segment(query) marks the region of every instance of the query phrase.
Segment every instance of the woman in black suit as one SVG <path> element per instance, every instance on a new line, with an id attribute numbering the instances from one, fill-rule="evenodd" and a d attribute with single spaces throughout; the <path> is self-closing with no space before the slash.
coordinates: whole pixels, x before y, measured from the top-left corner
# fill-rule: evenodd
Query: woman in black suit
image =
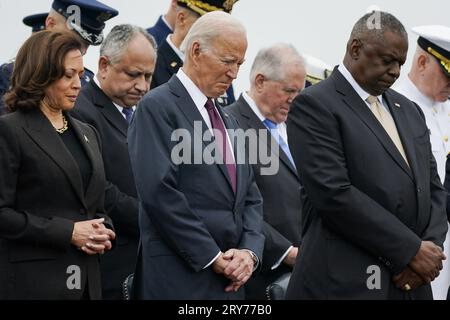
<path id="1" fill-rule="evenodd" d="M 83 74 L 82 43 L 70 33 L 42 31 L 31 36 L 19 50 L 12 78 L 12 87 L 4 98 L 10 113 L 0 118 L 0 299 L 101 299 L 100 269 L 98 255 L 111 248 L 115 236 L 109 218 L 102 214 L 103 208 L 105 184 L 104 170 L 97 135 L 93 128 L 70 117 L 68 113 L 72 108 L 80 90 L 80 78 Z"/>

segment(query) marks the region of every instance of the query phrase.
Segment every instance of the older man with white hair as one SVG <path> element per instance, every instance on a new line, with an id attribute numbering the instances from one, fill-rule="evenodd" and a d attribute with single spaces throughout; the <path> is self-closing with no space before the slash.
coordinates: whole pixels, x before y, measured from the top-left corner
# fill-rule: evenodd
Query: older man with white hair
<path id="1" fill-rule="evenodd" d="M 171 80 L 148 93 L 139 104 L 129 131 L 129 150 L 140 202 L 140 245 L 135 276 L 135 296 L 139 299 L 244 299 L 243 287 L 260 262 L 265 238 L 262 233 L 262 199 L 255 182 L 252 170 L 248 164 L 239 162 L 235 152 L 240 149 L 232 135 L 227 135 L 227 129 L 236 129 L 237 123 L 212 101 L 225 92 L 236 77 L 240 66 L 243 62 L 247 46 L 246 31 L 240 22 L 227 13 L 215 12 L 205 14 L 194 23 L 185 40 L 186 59 L 184 65 Z M 178 149 L 181 144 L 185 146 L 182 150 Z"/>

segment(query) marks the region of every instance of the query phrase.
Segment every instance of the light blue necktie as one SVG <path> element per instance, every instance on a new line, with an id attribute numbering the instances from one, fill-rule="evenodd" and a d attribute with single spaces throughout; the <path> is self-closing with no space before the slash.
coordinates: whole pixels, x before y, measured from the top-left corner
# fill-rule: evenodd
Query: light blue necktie
<path id="1" fill-rule="evenodd" d="M 134 112 L 132 108 L 124 108 L 123 107 L 122 112 L 125 116 L 128 123 L 130 124 L 132 119 L 133 114 Z"/>
<path id="2" fill-rule="evenodd" d="M 278 129 L 278 124 L 266 118 L 263 122 L 268 129 L 269 129 L 272 136 L 275 139 L 290 161 L 294 168 L 296 168 L 294 161 L 290 152 L 289 147 L 282 137 L 280 135 Z"/>

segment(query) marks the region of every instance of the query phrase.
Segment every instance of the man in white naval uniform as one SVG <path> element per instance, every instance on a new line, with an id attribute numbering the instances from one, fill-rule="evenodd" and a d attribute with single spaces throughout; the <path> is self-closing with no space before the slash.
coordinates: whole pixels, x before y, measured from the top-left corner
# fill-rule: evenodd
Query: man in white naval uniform
<path id="1" fill-rule="evenodd" d="M 401 93 L 419 105 L 425 116 L 426 122 L 429 129 L 433 155 L 436 159 L 438 172 L 442 182 L 444 182 L 446 169 L 446 157 L 450 150 L 450 78 L 450 28 L 445 26 L 422 26 L 411 29 L 419 36 L 418 43 L 411 70 L 407 78 L 400 82 L 394 89 Z M 445 260 L 443 269 L 440 275 L 432 284 L 434 299 L 446 299 L 450 281 L 450 265 L 449 260 Z M 450 257 L 450 230 L 444 245 L 445 256 Z"/>

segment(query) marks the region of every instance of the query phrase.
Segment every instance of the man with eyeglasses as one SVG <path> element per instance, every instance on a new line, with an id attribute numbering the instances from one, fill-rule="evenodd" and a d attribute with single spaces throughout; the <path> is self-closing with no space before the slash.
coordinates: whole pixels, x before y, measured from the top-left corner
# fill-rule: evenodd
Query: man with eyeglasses
<path id="1" fill-rule="evenodd" d="M 445 177 L 445 165 L 447 155 L 450 151 L 450 102 L 448 98 L 450 94 L 450 28 L 446 26 L 432 25 L 413 27 L 413 32 L 419 35 L 417 42 L 417 46 L 410 72 L 395 89 L 419 105 L 424 114 L 427 125 L 430 131 L 430 136 L 432 151 L 436 161 L 438 173 L 443 184 Z M 432 284 L 434 299 L 446 299 L 447 293 L 450 283 L 450 267 L 446 260 L 440 275 Z M 445 253 L 450 255 L 450 234 L 447 234 L 447 238 L 444 244 Z"/>
<path id="2" fill-rule="evenodd" d="M 108 35 L 100 48 L 99 69 L 96 77 L 81 90 L 73 111 L 73 116 L 96 128 L 102 143 L 102 153 L 104 162 L 106 178 L 110 183 L 105 196 L 105 208 L 115 224 L 118 244 L 115 250 L 101 258 L 103 294 L 104 299 L 122 299 L 121 285 L 125 278 L 134 271 L 139 236 L 138 223 L 138 208 L 137 193 L 130 163 L 127 141 L 127 131 L 137 104 L 149 89 L 152 76 L 154 71 L 156 58 L 156 45 L 154 39 L 142 28 L 126 24 L 115 26 Z"/>
<path id="3" fill-rule="evenodd" d="M 305 63 L 302 57 L 292 45 L 281 43 L 260 50 L 253 63 L 250 73 L 250 91 L 242 93 L 238 101 L 227 108 L 228 112 L 236 118 L 241 128 L 245 130 L 253 130 L 259 139 L 258 146 L 247 145 L 247 150 L 260 155 L 259 148 L 264 148 L 264 155 L 269 154 L 278 162 L 278 170 L 272 174 L 263 174 L 262 168 L 268 164 L 260 158 L 253 166 L 256 181 L 263 198 L 264 224 L 263 231 L 266 239 L 263 253 L 262 270 L 246 284 L 246 299 L 253 300 L 261 300 L 266 299 L 266 287 L 281 276 L 292 271 L 297 255 L 301 240 L 301 211 L 300 192 L 301 186 L 295 165 L 289 150 L 285 122 L 288 116 L 291 103 L 304 87 L 306 75 Z"/>

